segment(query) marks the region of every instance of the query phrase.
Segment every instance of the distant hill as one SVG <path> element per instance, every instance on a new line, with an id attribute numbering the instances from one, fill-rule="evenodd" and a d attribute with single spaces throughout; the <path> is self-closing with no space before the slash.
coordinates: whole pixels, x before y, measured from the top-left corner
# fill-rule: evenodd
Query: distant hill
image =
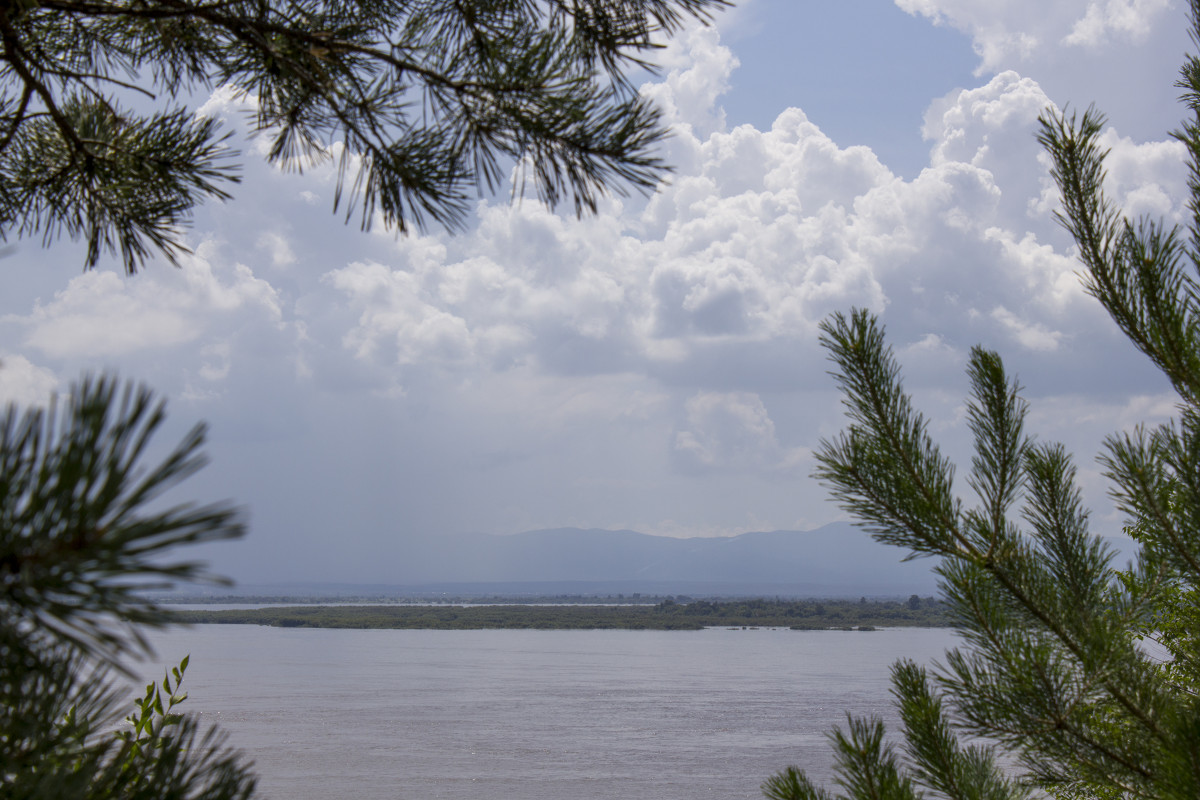
<path id="1" fill-rule="evenodd" d="M 712 538 L 669 538 L 622 530 L 561 528 L 508 535 L 474 534 L 392 538 L 371 562 L 369 583 L 332 577 L 325 582 L 243 583 L 231 588 L 201 592 L 203 596 L 271 597 L 374 598 L 448 595 L 452 597 L 598 595 L 686 595 L 697 597 L 890 598 L 937 594 L 932 558 L 903 562 L 904 550 L 879 544 L 849 523 L 839 522 L 811 531 L 773 531 Z M 1118 566 L 1125 563 L 1134 549 L 1128 540 L 1110 539 Z M 196 596 L 196 586 L 180 587 L 179 595 Z"/>
<path id="2" fill-rule="evenodd" d="M 937 589 L 929 559 L 902 563 L 903 550 L 879 544 L 849 523 L 834 523 L 812 531 L 771 531 L 712 538 L 673 538 L 647 535 L 633 531 L 563 528 L 500 536 L 484 534 L 415 538 L 396 548 L 392 584 L 409 587 L 488 585 L 499 591 L 535 591 L 545 594 L 572 592 L 617 592 L 680 593 L 702 595 L 770 595 L 838 597 L 930 595 Z"/>

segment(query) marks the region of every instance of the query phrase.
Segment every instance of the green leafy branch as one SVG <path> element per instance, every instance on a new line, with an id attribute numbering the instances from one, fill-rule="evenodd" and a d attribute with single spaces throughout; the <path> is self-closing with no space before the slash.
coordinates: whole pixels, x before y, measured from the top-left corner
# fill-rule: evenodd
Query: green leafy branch
<path id="1" fill-rule="evenodd" d="M 153 757 L 154 751 L 162 748 L 171 742 L 167 732 L 170 728 L 179 726 L 183 718 L 174 708 L 187 699 L 187 694 L 179 691 L 190 656 L 185 656 L 178 666 L 172 667 L 170 673 L 165 675 L 160 685 L 154 682 L 148 683 L 144 696 L 135 701 L 135 711 L 126 718 L 131 728 L 119 731 L 117 735 L 127 746 L 127 764 L 132 766 L 138 758 L 145 756 Z M 165 705 L 163 701 L 164 693 L 167 699 Z"/>

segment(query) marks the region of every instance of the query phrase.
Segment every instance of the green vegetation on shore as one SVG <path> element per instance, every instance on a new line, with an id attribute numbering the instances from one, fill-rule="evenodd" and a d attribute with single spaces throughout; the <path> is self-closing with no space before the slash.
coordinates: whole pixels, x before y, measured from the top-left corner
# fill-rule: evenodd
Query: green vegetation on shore
<path id="1" fill-rule="evenodd" d="M 669 599 L 680 602 L 691 602 L 693 598 L 683 595 L 649 594 L 585 594 L 577 593 L 552 595 L 546 594 L 495 594 L 430 592 L 407 594 L 386 593 L 293 594 L 264 595 L 260 594 L 195 594 L 191 595 L 169 594 L 148 595 L 157 603 L 174 605 L 250 605 L 398 605 L 536 605 L 559 604 L 603 605 L 607 604 L 654 605 Z"/>
<path id="2" fill-rule="evenodd" d="M 696 630 L 707 627 L 753 626 L 804 629 L 869 629 L 877 627 L 943 627 L 949 625 L 940 602 L 914 596 L 906 601 L 796 600 L 741 599 L 730 601 L 694 600 L 683 603 L 668 599 L 654 605 L 551 605 L 509 604 L 453 606 L 437 605 L 357 605 L 287 606 L 240 610 L 191 610 L 176 612 L 181 622 L 201 624 L 252 624 L 278 627 L 426 629 L 621 629 Z"/>

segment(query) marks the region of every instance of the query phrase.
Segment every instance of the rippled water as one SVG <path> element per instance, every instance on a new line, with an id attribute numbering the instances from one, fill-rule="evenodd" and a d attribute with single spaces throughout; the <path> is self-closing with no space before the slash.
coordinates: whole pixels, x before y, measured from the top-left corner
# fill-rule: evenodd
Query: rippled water
<path id="1" fill-rule="evenodd" d="M 278 800 L 477 798 L 497 800 L 757 798 L 764 778 L 795 762 L 824 782 L 831 771 L 826 732 L 849 712 L 893 717 L 887 681 L 889 664 L 903 656 L 925 663 L 940 657 L 953 640 L 949 631 L 915 629 L 866 632 L 713 629 L 696 632 L 618 631 L 361 631 L 206 625 L 159 635 L 155 640 L 164 665 L 191 653 L 185 708 L 221 725 L 256 764 L 262 797 Z"/>

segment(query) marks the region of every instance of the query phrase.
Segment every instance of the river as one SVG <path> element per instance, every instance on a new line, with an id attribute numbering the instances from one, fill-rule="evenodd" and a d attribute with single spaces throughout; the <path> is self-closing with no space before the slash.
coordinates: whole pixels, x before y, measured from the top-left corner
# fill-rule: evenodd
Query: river
<path id="1" fill-rule="evenodd" d="M 145 667 L 151 677 L 190 652 L 185 709 L 229 731 L 230 741 L 256 763 L 261 797 L 271 800 L 429 800 L 433 798 L 486 798 L 490 800 L 757 799 L 762 781 L 789 764 L 798 764 L 823 783 L 831 776 L 831 751 L 825 735 L 850 712 L 896 720 L 889 696 L 888 666 L 899 657 L 929 664 L 954 643 L 947 629 L 899 629 L 870 632 L 710 629 L 696 632 L 480 630 L 464 631 L 287 629 L 252 626 L 204 625 L 155 635 L 159 665 Z"/>

